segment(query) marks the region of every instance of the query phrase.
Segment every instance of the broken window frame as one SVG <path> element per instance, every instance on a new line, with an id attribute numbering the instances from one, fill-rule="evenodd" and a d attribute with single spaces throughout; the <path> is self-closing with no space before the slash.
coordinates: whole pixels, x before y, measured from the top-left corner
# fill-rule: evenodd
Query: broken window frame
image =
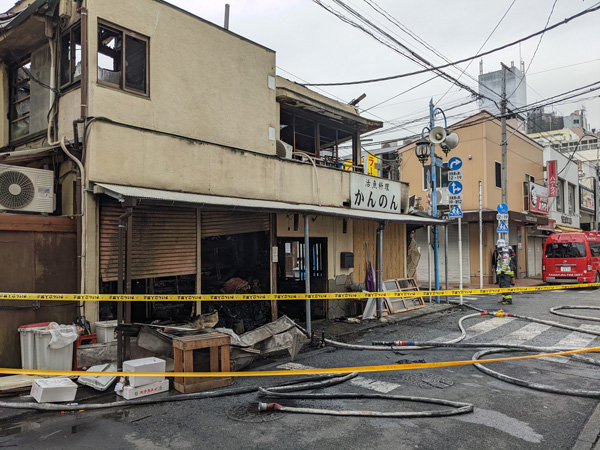
<path id="1" fill-rule="evenodd" d="M 340 144 L 351 141 L 353 149 L 353 155 L 361 152 L 357 152 L 359 139 L 358 132 L 355 130 L 335 122 L 324 120 L 322 116 L 305 112 L 300 112 L 296 110 L 282 106 L 280 114 L 280 130 L 283 130 L 282 125 L 291 126 L 291 143 L 282 137 L 282 141 L 292 146 L 293 153 L 303 153 L 311 157 L 316 159 L 316 163 L 330 167 L 343 169 L 343 162 L 339 157 L 339 150 Z M 336 134 L 333 140 L 323 142 L 323 138 L 325 129 Z M 281 119 L 285 115 L 289 116 L 290 124 L 284 124 Z M 308 143 L 307 138 L 313 141 L 308 147 L 299 143 L 304 139 L 304 143 Z M 331 155 L 324 155 L 323 153 L 328 148 L 332 148 Z M 356 163 L 352 164 L 352 167 L 361 166 L 361 160 Z M 312 130 L 306 131 L 306 127 L 312 123 Z M 293 159 L 303 159 L 298 155 L 294 155 Z M 304 127 L 304 130 L 299 130 L 299 125 Z M 357 171 L 362 171 L 362 168 L 358 168 Z"/>
<path id="2" fill-rule="evenodd" d="M 97 58 L 98 76 L 97 80 L 98 84 L 115 88 L 131 93 L 148 97 L 150 96 L 149 85 L 150 80 L 149 73 L 149 38 L 145 36 L 114 24 L 102 20 L 98 20 L 98 39 Z M 127 79 L 127 45 L 128 40 L 134 40 L 142 42 L 145 48 L 144 59 L 143 89 L 137 89 L 130 84 Z M 114 53 L 115 66 L 122 69 L 108 72 L 119 73 L 117 82 L 101 78 L 101 70 L 108 70 L 101 67 L 100 58 L 103 55 L 110 58 L 111 56 L 107 54 L 109 50 Z M 100 34 L 102 30 L 108 31 L 120 36 L 120 43 L 114 51 L 106 46 L 106 53 L 100 52 L 101 40 Z"/>
<path id="3" fill-rule="evenodd" d="M 82 63 L 81 54 L 82 56 L 81 37 L 81 26 L 79 22 L 61 35 L 59 44 L 60 46 L 60 69 L 59 73 L 61 90 L 63 89 L 80 82 L 81 78 Z M 66 72 L 65 63 L 68 63 L 68 72 Z M 64 46 L 65 39 L 68 39 L 68 44 Z M 79 67 L 79 74 L 77 74 L 77 70 Z M 65 46 L 67 50 L 65 53 Z"/>
<path id="4" fill-rule="evenodd" d="M 26 66 L 26 70 L 31 70 L 31 55 L 28 55 L 10 68 L 10 102 L 9 123 L 10 141 L 12 142 L 29 136 L 31 112 L 31 81 L 30 74 L 25 73 L 22 69 Z M 17 123 L 27 121 L 27 131 L 15 137 L 14 127 Z M 24 113 L 19 113 L 19 110 L 26 101 L 29 104 L 28 111 Z M 18 92 L 21 88 L 29 91 L 28 95 L 19 96 Z M 22 71 L 25 76 L 22 81 L 19 81 L 19 71 Z"/>

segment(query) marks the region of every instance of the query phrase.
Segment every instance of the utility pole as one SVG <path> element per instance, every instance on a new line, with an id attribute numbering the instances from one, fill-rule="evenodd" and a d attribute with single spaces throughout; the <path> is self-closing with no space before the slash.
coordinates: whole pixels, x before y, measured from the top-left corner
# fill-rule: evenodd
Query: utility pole
<path id="1" fill-rule="evenodd" d="M 435 144 L 431 143 L 430 149 L 432 184 L 432 213 L 433 217 L 437 218 L 437 191 L 436 193 L 437 185 L 437 169 L 436 167 L 437 163 L 435 153 Z M 438 228 L 437 224 L 433 224 L 433 240 L 434 262 L 435 290 L 440 290 L 439 269 L 439 241 Z M 432 130 L 435 125 L 435 110 L 432 97 L 430 100 L 430 125 L 429 129 Z M 436 303 L 440 303 L 440 298 L 439 295 L 436 299 Z"/>
<path id="2" fill-rule="evenodd" d="M 510 69 L 502 63 L 502 80 L 501 103 L 501 153 L 502 151 L 501 180 L 502 203 L 507 204 L 507 148 L 506 125 L 507 99 L 506 96 L 506 71 Z"/>

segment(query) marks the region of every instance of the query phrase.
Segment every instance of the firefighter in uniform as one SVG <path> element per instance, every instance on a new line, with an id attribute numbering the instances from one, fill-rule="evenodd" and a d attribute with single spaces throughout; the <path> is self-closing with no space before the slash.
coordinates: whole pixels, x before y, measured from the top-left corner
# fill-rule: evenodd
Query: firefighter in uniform
<path id="1" fill-rule="evenodd" d="M 496 271 L 500 288 L 506 288 L 511 287 L 511 280 L 514 275 L 515 263 L 512 257 L 504 239 L 498 239 L 497 244 L 498 258 L 496 262 Z M 505 293 L 502 293 L 502 299 L 498 301 L 498 303 L 507 304 L 512 304 L 512 295 L 509 291 Z"/>

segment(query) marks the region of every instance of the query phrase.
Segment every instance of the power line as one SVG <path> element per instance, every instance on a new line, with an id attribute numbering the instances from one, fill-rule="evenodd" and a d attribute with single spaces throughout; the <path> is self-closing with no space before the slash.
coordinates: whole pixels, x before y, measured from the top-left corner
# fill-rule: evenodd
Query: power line
<path id="1" fill-rule="evenodd" d="M 428 67 L 433 71 L 443 78 L 464 89 L 476 96 L 481 95 L 470 87 L 462 83 L 450 75 L 437 68 L 426 59 L 411 49 L 394 37 L 369 20 L 357 11 L 353 9 L 341 0 L 333 0 L 336 4 L 367 25 L 393 43 L 393 45 L 377 36 L 372 32 L 348 18 L 342 14 L 323 4 L 321 0 L 312 0 L 317 4 L 343 21 L 356 27 L 386 46 L 423 67 Z M 494 102 L 492 98 L 487 99 Z"/>
<path id="2" fill-rule="evenodd" d="M 516 1 L 517 0 L 513 0 L 504 14 L 500 19 L 494 28 L 490 33 L 486 39 L 477 52 L 476 56 L 478 55 L 500 25 L 509 12 L 512 8 Z M 472 59 L 462 72 L 461 75 L 462 76 L 470 66 L 474 59 Z M 439 102 L 446 96 L 449 90 L 440 98 Z M 480 82 L 477 80 L 478 84 Z"/>
<path id="3" fill-rule="evenodd" d="M 512 42 L 482 53 L 478 55 L 472 56 L 458 60 L 454 62 L 438 66 L 431 68 L 408 73 L 372 79 L 356 81 L 329 83 L 309 83 L 303 85 L 305 86 L 334 86 L 351 85 L 372 83 L 385 81 L 407 77 L 429 72 L 442 69 L 475 59 L 476 58 L 494 53 L 525 41 L 566 24 L 575 19 L 596 11 L 600 10 L 600 6 L 598 5 L 589 8 L 579 13 L 564 19 L 564 20 L 544 29 Z M 319 3 L 319 0 L 312 0 Z"/>

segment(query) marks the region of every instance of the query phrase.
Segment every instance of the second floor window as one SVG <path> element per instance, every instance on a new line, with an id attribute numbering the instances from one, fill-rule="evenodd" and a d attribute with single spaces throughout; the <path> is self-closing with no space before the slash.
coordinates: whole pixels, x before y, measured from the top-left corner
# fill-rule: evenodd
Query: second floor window
<path id="1" fill-rule="evenodd" d="M 10 113 L 11 135 L 12 140 L 29 134 L 30 114 L 31 82 L 30 78 L 31 60 L 27 60 L 15 68 L 12 74 L 11 93 L 11 109 Z"/>
<path id="2" fill-rule="evenodd" d="M 502 187 L 502 164 L 499 162 L 495 161 L 495 187 L 501 189 Z"/>
<path id="3" fill-rule="evenodd" d="M 568 213 L 572 215 L 573 214 L 575 213 L 575 197 L 576 199 L 575 192 L 575 185 L 570 183 L 568 185 Z"/>
<path id="4" fill-rule="evenodd" d="M 98 83 L 107 85 L 139 94 L 148 95 L 148 38 L 115 26 L 110 26 L 99 23 L 98 28 Z"/>
<path id="5" fill-rule="evenodd" d="M 60 47 L 60 86 L 63 87 L 75 82 L 79 80 L 81 76 L 81 27 L 78 25 L 61 36 Z"/>
<path id="6" fill-rule="evenodd" d="M 556 187 L 557 191 L 556 200 L 556 208 L 557 212 L 564 212 L 564 184 L 563 180 L 559 179 L 558 178 Z"/>

